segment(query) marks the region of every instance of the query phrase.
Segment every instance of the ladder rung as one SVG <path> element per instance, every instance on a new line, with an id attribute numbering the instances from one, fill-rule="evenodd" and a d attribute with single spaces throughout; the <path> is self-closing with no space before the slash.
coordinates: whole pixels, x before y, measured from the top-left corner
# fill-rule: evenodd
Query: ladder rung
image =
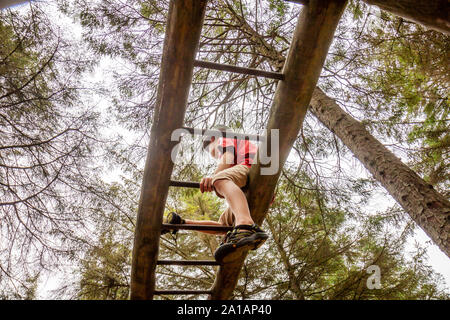
<path id="1" fill-rule="evenodd" d="M 186 266 L 201 265 L 208 265 L 213 266 L 220 265 L 220 263 L 214 260 L 158 260 L 156 265 L 182 265 Z"/>
<path id="2" fill-rule="evenodd" d="M 177 295 L 196 294 L 210 294 L 213 292 L 210 290 L 156 290 L 152 293 L 154 293 L 154 295 L 173 295 L 171 294 Z"/>
<path id="3" fill-rule="evenodd" d="M 281 73 L 274 72 L 261 70 L 257 69 L 241 67 L 236 66 L 227 64 L 223 64 L 211 62 L 206 61 L 194 60 L 194 66 L 218 70 L 233 72 L 242 74 L 258 76 L 275 79 L 280 80 L 284 80 L 284 75 Z"/>
<path id="4" fill-rule="evenodd" d="M 200 183 L 198 182 L 179 181 L 174 180 L 170 180 L 169 186 L 178 187 L 198 188 L 200 188 Z"/>
<path id="5" fill-rule="evenodd" d="M 186 230 L 190 230 L 209 231 L 230 231 L 234 228 L 233 227 L 227 226 L 223 226 L 203 225 L 183 224 L 162 224 L 162 229 L 171 230 L 181 230 L 181 229 Z"/>

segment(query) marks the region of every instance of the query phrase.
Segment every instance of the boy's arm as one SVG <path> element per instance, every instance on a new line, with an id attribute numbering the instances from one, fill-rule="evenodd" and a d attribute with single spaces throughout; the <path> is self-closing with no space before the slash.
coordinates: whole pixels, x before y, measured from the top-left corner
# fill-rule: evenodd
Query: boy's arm
<path id="1" fill-rule="evenodd" d="M 233 166 L 234 160 L 234 153 L 232 152 L 227 151 L 219 158 L 218 163 L 218 165 L 214 173 L 215 174 L 232 166 Z M 200 190 L 202 193 L 205 192 L 211 192 L 215 189 L 214 188 L 212 184 L 212 178 L 210 177 L 206 177 L 201 179 L 200 186 Z"/>

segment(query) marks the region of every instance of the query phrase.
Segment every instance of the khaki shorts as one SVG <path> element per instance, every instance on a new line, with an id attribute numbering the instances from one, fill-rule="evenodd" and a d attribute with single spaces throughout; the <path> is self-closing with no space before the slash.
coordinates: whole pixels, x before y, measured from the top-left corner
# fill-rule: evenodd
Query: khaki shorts
<path id="1" fill-rule="evenodd" d="M 226 169 L 219 172 L 212 177 L 212 185 L 215 181 L 223 179 L 233 181 L 237 186 L 241 188 L 247 185 L 248 179 L 248 175 L 250 168 L 245 165 L 236 165 Z M 233 226 L 235 219 L 231 209 L 228 207 L 221 215 L 219 219 L 219 223 L 223 225 L 229 226 Z M 219 198 L 225 198 L 215 190 L 214 191 Z"/>

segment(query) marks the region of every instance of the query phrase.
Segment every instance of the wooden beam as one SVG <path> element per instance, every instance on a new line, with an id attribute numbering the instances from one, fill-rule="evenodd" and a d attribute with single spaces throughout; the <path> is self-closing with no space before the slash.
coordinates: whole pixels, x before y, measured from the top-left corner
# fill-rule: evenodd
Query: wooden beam
<path id="1" fill-rule="evenodd" d="M 183 125 L 188 96 L 192 78 L 194 57 L 197 51 L 206 5 L 206 0 L 189 0 L 179 1 L 170 1 L 157 96 L 149 145 L 145 167 L 138 210 L 132 261 L 130 299 L 152 299 L 154 294 L 156 265 L 159 249 L 159 242 L 164 209 L 168 191 L 170 178 L 174 165 L 171 159 L 171 152 L 177 142 L 171 140 L 172 132 Z"/>
<path id="2" fill-rule="evenodd" d="M 261 175 L 261 169 L 270 165 L 261 165 L 258 152 L 257 160 L 250 170 L 250 182 L 247 197 L 252 217 L 256 223 L 262 224 L 268 209 L 283 166 L 297 137 L 315 88 L 337 25 L 346 5 L 346 0 L 310 0 L 308 6 L 302 7 L 293 38 L 283 71 L 286 79 L 278 83 L 271 109 L 268 126 L 266 130 L 267 144 L 261 144 L 260 151 L 264 154 L 278 153 L 278 169 L 276 173 L 271 175 Z M 236 286 L 240 271 L 245 259 L 245 253 L 241 258 L 234 262 L 221 266 L 218 271 L 210 299 L 228 299 Z M 279 150 L 271 150 L 272 129 L 277 129 L 279 134 Z"/>
<path id="3" fill-rule="evenodd" d="M 252 68 L 240 67 L 236 66 L 227 64 L 223 64 L 205 61 L 195 60 L 194 66 L 199 67 L 212 69 L 231 72 L 242 74 L 251 75 L 260 77 L 264 77 L 279 80 L 283 80 L 284 78 L 283 74 L 275 72 L 267 71 Z"/>
<path id="4" fill-rule="evenodd" d="M 200 184 L 199 182 L 195 182 L 183 181 L 170 180 L 169 185 L 169 186 L 174 187 L 178 187 L 195 188 L 200 188 Z M 248 185 L 243 186 L 245 187 L 241 187 L 241 188 L 244 192 L 248 189 Z"/>
<path id="5" fill-rule="evenodd" d="M 424 26 L 446 34 L 450 34 L 449 4 L 448 0 L 430 0 L 426 1 L 422 0 L 362 0 L 371 5 L 375 5 L 382 9 L 411 21 L 421 24 Z"/>
<path id="6" fill-rule="evenodd" d="M 216 231 L 225 232 L 230 231 L 234 228 L 227 226 L 203 225 L 185 224 L 162 224 L 162 229 L 171 230 L 185 230 L 206 231 Z"/>
<path id="7" fill-rule="evenodd" d="M 191 266 L 196 266 L 200 265 L 211 266 L 215 266 L 220 265 L 220 263 L 214 260 L 158 260 L 156 265 L 172 265 Z"/>
<path id="8" fill-rule="evenodd" d="M 12 7 L 18 5 L 23 4 L 27 2 L 32 2 L 29 0 L 2 0 L 0 3 L 0 10 L 5 8 Z"/>

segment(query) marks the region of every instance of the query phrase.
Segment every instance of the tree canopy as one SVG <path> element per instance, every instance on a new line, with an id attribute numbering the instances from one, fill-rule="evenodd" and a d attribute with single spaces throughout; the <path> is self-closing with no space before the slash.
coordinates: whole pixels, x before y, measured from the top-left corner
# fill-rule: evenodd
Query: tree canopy
<path id="1" fill-rule="evenodd" d="M 140 188 L 156 98 L 165 28 L 169 1 L 59 0 L 57 7 L 45 3 L 33 3 L 19 10 L 9 9 L 0 12 L 0 243 L 0 298 L 34 298 L 40 273 L 69 264 L 70 281 L 61 284 L 52 296 L 79 299 L 128 299 L 132 248 Z M 233 299 L 449 299 L 448 289 L 442 277 L 427 263 L 427 249 L 424 245 L 411 246 L 416 225 L 354 158 L 348 148 L 312 114 L 308 113 L 280 178 L 274 202 L 263 226 L 271 235 L 266 244 L 247 258 Z M 421 26 L 358 1 L 350 1 L 340 22 L 317 85 L 428 183 L 448 197 L 449 175 L 448 36 Z M 300 7 L 291 3 L 277 0 L 257 1 L 213 0 L 208 3 L 197 59 L 279 72 L 283 67 Z M 266 127 L 276 81 L 214 70 L 195 68 L 185 121 L 188 127 L 208 128 L 217 123 L 224 123 L 239 132 L 257 133 Z M 175 211 L 186 218 L 212 220 L 218 218 L 225 204 L 213 195 L 187 189 L 170 189 L 165 211 Z M 215 236 L 181 232 L 162 236 L 160 258 L 209 259 L 221 240 Z M 208 289 L 214 281 L 214 268 L 157 266 L 157 288 Z M 200 141 L 187 137 L 183 141 L 172 176 L 174 180 L 197 181 L 211 173 L 214 165 L 200 150 Z M 48 17 L 56 13 L 70 17 L 81 28 L 81 38 L 75 41 L 74 36 Z M 108 84 L 103 86 L 86 80 L 87 75 L 101 66 L 100 61 L 106 61 Z M 381 270 L 382 289 L 368 289 L 369 265 L 378 265 Z M 107 110 L 101 110 L 90 97 L 106 100 Z"/>

